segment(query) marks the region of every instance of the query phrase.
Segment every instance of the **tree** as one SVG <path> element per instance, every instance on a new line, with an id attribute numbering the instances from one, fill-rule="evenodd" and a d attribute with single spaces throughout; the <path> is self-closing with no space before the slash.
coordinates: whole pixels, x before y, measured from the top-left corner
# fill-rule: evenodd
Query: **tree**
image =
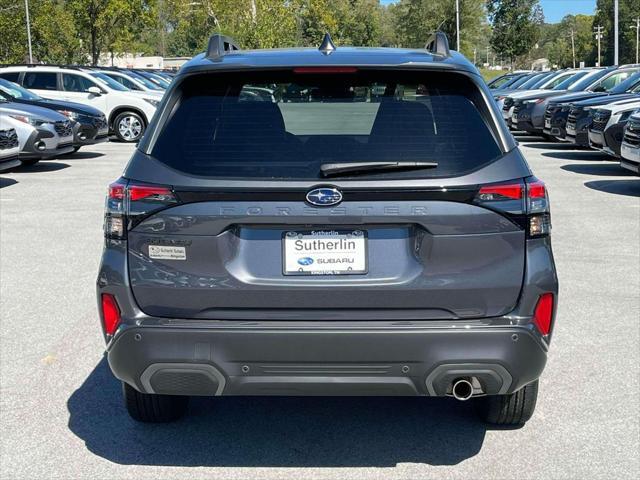
<path id="1" fill-rule="evenodd" d="M 155 0 L 67 0 L 67 4 L 73 16 L 76 27 L 84 44 L 88 46 L 91 64 L 96 65 L 102 53 L 109 52 L 113 55 L 116 52 L 135 52 L 137 46 L 135 41 L 140 32 L 157 20 L 154 12 Z"/>
<path id="2" fill-rule="evenodd" d="M 301 39 L 303 44 L 317 46 L 321 41 L 324 33 L 329 32 L 336 44 L 365 46 L 380 45 L 382 9 L 377 1 L 373 0 L 305 0 L 300 11 Z"/>
<path id="3" fill-rule="evenodd" d="M 529 52 L 534 46 L 539 38 L 540 28 L 544 21 L 542 11 L 537 0 L 488 0 L 487 9 L 493 28 L 490 40 L 491 45 L 494 50 L 502 53 L 512 65 L 517 58 Z"/>
<path id="4" fill-rule="evenodd" d="M 456 48 L 455 42 L 456 34 L 456 23 L 455 0 L 402 0 L 392 8 L 395 26 L 397 42 L 400 46 L 419 48 L 424 47 L 428 38 L 434 31 L 439 30 L 447 34 L 452 48 Z M 483 24 L 487 25 L 484 20 L 486 16 L 484 0 L 460 0 L 460 32 L 461 44 L 459 50 L 468 57 L 473 58 L 473 52 L 482 40 Z"/>
<path id="5" fill-rule="evenodd" d="M 629 27 L 635 24 L 635 18 L 640 17 L 640 0 L 619 0 L 619 64 L 635 62 L 635 31 Z M 614 0 L 597 0 L 596 7 L 596 13 L 593 24 L 595 26 L 600 25 L 604 27 L 604 35 L 602 41 L 602 45 L 603 65 L 612 65 L 614 61 Z"/>
<path id="6" fill-rule="evenodd" d="M 594 53 L 593 16 L 585 15 L 566 15 L 559 23 L 542 25 L 540 29 L 538 56 L 548 58 L 552 64 L 561 67 L 573 67 L 572 31 L 575 50 L 576 67 L 583 61 L 587 65 L 592 65 L 595 61 Z"/>

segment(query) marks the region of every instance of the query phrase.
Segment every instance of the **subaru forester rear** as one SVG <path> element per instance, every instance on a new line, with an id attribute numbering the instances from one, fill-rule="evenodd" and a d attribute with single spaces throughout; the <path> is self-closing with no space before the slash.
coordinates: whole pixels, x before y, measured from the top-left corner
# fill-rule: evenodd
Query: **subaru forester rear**
<path id="1" fill-rule="evenodd" d="M 193 59 L 178 73 L 157 114 L 121 178 L 109 186 L 105 217 L 105 247 L 97 283 L 99 302 L 110 367 L 122 384 L 129 413 L 140 421 L 168 421 L 183 415 L 190 395 L 313 395 L 452 396 L 461 400 L 474 399 L 483 418 L 498 424 L 522 424 L 533 414 L 539 377 L 545 365 L 557 302 L 557 279 L 551 250 L 549 205 L 545 185 L 532 175 L 476 69 L 458 53 L 449 51 L 445 36 L 437 33 L 423 50 L 375 48 L 335 48 L 327 36 L 320 49 L 241 51 L 226 37 L 212 36 L 208 52 Z"/>

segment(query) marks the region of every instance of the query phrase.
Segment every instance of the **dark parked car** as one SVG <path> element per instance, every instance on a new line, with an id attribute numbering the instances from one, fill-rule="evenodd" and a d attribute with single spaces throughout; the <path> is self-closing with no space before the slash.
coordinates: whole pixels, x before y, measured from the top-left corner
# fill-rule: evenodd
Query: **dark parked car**
<path id="1" fill-rule="evenodd" d="M 640 74 L 638 67 L 622 67 L 618 69 L 613 68 L 606 76 L 584 91 L 574 92 L 550 99 L 545 110 L 544 126 L 544 133 L 563 141 L 566 136 L 566 125 L 569 112 L 573 103 L 602 98 L 604 104 L 632 95 L 640 85 Z M 586 111 L 582 111 L 582 115 L 586 116 Z"/>
<path id="2" fill-rule="evenodd" d="M 590 147 L 589 140 L 588 131 L 593 119 L 593 115 L 598 107 L 605 105 L 621 102 L 622 103 L 627 102 L 631 103 L 635 102 L 640 98 L 640 94 L 627 94 L 611 96 L 598 97 L 577 102 L 571 105 L 567 119 L 566 128 L 566 134 L 564 140 L 581 147 Z"/>
<path id="3" fill-rule="evenodd" d="M 599 84 L 602 78 L 617 67 L 609 67 L 607 68 L 595 68 L 582 70 L 550 90 L 534 92 L 526 96 L 517 98 L 514 104 L 513 117 L 518 119 L 517 123 L 513 124 L 514 128 L 536 135 L 547 135 L 544 131 L 544 127 L 546 106 L 554 98 L 565 95 L 569 92 L 580 92 Z"/>
<path id="4" fill-rule="evenodd" d="M 67 101 L 45 99 L 10 81 L 0 78 L 0 97 L 10 102 L 21 103 L 52 109 L 64 115 L 73 122 L 73 145 L 75 152 L 83 146 L 108 141 L 108 126 L 105 115 L 101 111 L 89 106 Z"/>
<path id="5" fill-rule="evenodd" d="M 520 72 L 516 73 L 509 73 L 501 75 L 493 79 L 486 84 L 491 90 L 497 89 L 508 88 L 509 85 L 515 83 L 519 79 L 526 76 L 531 72 Z"/>
<path id="6" fill-rule="evenodd" d="M 428 41 L 426 50 L 334 47 L 327 35 L 320 48 L 240 51 L 229 37 L 212 36 L 208 50 L 183 66 L 166 93 L 164 102 L 120 178 L 109 186 L 105 215 L 105 246 L 97 281 L 97 294 L 110 369 L 121 382 L 130 416 L 141 421 L 170 421 L 184 414 L 190 395 L 371 395 L 448 396 L 473 401 L 486 422 L 519 426 L 532 416 L 553 330 L 558 286 L 551 245 L 549 203 L 545 185 L 534 176 L 504 123 L 478 70 L 460 54 L 449 50 L 445 35 L 438 33 Z M 255 101 L 242 90 L 268 84 L 277 92 L 292 83 L 315 94 L 292 102 Z M 374 90 L 384 85 L 383 97 L 363 99 L 353 95 L 356 89 Z"/>

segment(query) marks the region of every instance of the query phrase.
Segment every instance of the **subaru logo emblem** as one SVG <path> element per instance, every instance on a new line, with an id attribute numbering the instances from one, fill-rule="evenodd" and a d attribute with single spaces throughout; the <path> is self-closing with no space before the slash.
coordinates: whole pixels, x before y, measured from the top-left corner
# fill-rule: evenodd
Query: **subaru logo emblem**
<path id="1" fill-rule="evenodd" d="M 322 206 L 330 206 L 335 205 L 341 202 L 343 197 L 340 191 L 335 188 L 329 187 L 322 187 L 311 190 L 307 193 L 306 198 L 307 202 L 313 205 Z"/>
<path id="2" fill-rule="evenodd" d="M 297 260 L 298 264 L 305 266 L 307 266 L 313 264 L 314 262 L 313 258 L 308 257 L 304 257 Z"/>

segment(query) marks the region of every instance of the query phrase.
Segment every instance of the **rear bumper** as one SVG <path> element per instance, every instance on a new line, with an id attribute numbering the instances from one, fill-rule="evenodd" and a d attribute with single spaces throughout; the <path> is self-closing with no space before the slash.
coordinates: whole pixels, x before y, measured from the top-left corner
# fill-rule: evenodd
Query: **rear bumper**
<path id="1" fill-rule="evenodd" d="M 179 395 L 343 395 L 444 396 L 453 380 L 462 377 L 477 377 L 485 394 L 503 394 L 515 391 L 539 377 L 546 363 L 546 344 L 531 325 L 474 325 L 424 321 L 400 326 L 391 322 L 240 322 L 180 321 L 167 321 L 168 325 L 125 326 L 118 331 L 108 347 L 108 362 L 115 376 L 142 392 Z"/>

